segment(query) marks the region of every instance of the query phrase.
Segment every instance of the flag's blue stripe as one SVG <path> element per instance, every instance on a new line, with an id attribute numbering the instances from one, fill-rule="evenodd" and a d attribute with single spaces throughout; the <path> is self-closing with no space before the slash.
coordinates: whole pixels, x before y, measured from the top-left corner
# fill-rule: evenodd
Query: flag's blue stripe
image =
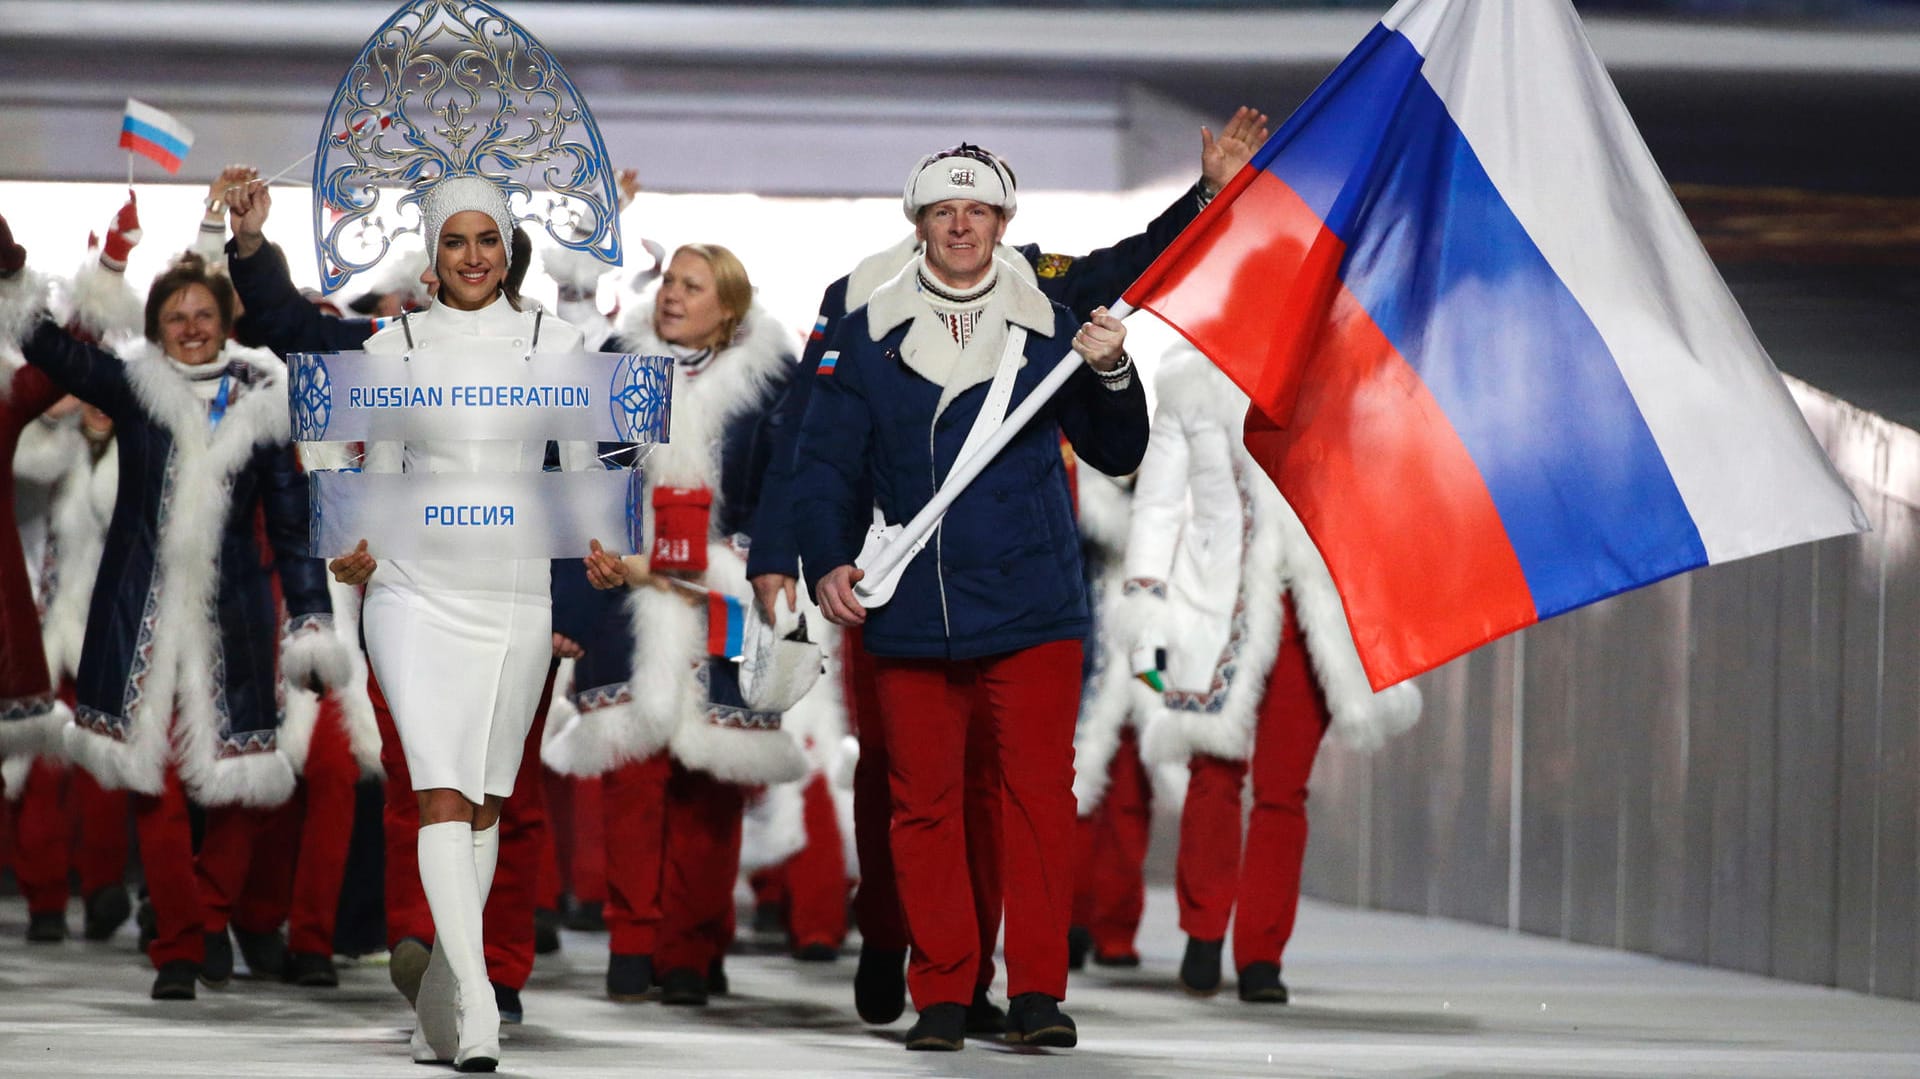
<path id="1" fill-rule="evenodd" d="M 175 135 L 127 114 L 123 119 L 123 131 L 131 133 L 164 149 L 176 158 L 183 159 L 189 154 L 190 146 Z"/>
<path id="2" fill-rule="evenodd" d="M 745 611 L 742 601 L 730 596 L 724 597 L 726 610 L 725 653 L 727 657 L 737 657 L 743 654 L 743 635 Z"/>
<path id="3" fill-rule="evenodd" d="M 1542 618 L 1707 562 L 1704 545 L 1655 441 L 1603 339 L 1492 183 L 1467 140 L 1419 69 L 1422 59 L 1405 36 L 1378 28 L 1309 103 L 1315 113 L 1263 164 L 1313 207 L 1347 246 L 1341 279 L 1439 403 L 1467 448 L 1488 487 Z"/>

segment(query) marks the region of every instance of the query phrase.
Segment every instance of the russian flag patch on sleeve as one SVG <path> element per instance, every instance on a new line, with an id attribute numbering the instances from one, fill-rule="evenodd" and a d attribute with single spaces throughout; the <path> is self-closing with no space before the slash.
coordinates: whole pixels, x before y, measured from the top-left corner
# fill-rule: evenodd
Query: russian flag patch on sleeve
<path id="1" fill-rule="evenodd" d="M 839 351 L 835 350 L 826 352 L 821 358 L 818 367 L 817 374 L 821 376 L 828 376 L 833 374 L 840 355 Z"/>

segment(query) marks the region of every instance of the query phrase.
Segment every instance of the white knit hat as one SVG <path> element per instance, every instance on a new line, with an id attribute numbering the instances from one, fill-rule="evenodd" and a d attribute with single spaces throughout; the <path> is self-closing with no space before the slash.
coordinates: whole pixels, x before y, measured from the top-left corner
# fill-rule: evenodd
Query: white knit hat
<path id="1" fill-rule="evenodd" d="M 908 220 L 917 222 L 919 213 L 925 207 L 951 199 L 966 199 L 1000 207 L 1006 218 L 1012 219 L 1017 205 L 1015 180 L 1011 169 L 997 156 L 981 148 L 963 143 L 957 147 L 923 157 L 909 173 L 903 195 L 903 210 Z"/>
<path id="2" fill-rule="evenodd" d="M 494 219 L 498 226 L 503 243 L 510 243 L 514 226 L 514 219 L 502 189 L 492 181 L 474 173 L 445 178 L 436 183 L 421 200 L 422 223 L 427 253 L 437 252 L 439 235 L 446 221 L 462 211 L 479 211 Z"/>

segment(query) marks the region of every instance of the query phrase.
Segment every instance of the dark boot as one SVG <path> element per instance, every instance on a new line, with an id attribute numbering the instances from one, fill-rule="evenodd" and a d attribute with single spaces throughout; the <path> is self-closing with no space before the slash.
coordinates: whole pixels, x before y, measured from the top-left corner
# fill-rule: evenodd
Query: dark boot
<path id="1" fill-rule="evenodd" d="M 157 937 L 157 918 L 150 900 L 143 898 L 137 910 L 136 919 L 138 934 L 137 949 L 144 954 Z"/>
<path id="2" fill-rule="evenodd" d="M 186 960 L 176 960 L 165 963 L 158 971 L 150 993 L 153 1000 L 194 1000 L 196 996 L 196 982 L 200 969 L 198 965 Z"/>
<path id="3" fill-rule="evenodd" d="M 730 984 L 724 966 L 724 958 L 716 957 L 710 964 L 707 972 L 706 987 L 708 994 L 712 996 L 730 996 Z"/>
<path id="4" fill-rule="evenodd" d="M 964 1006 L 953 1003 L 933 1004 L 920 1012 L 916 1021 L 907 1033 L 905 1044 L 907 1049 L 914 1051 L 958 1051 L 964 1047 L 967 1010 Z"/>
<path id="5" fill-rule="evenodd" d="M 119 885 L 112 885 L 95 892 L 85 899 L 85 919 L 83 934 L 86 940 L 99 941 L 110 939 L 131 916 L 132 908 L 126 889 Z"/>
<path id="6" fill-rule="evenodd" d="M 1005 1039 L 1008 1044 L 1056 1048 L 1071 1048 L 1077 1044 L 1077 1030 L 1073 1020 L 1060 1010 L 1058 1000 L 1041 993 L 1024 993 L 1013 998 L 1008 1012 Z"/>
<path id="7" fill-rule="evenodd" d="M 1202 996 L 1210 996 L 1218 991 L 1221 981 L 1221 960 L 1223 940 L 1205 941 L 1189 937 L 1179 975 L 1179 980 L 1183 988 L 1190 993 Z"/>
<path id="8" fill-rule="evenodd" d="M 1093 945 L 1090 929 L 1076 926 L 1069 929 L 1068 938 L 1068 963 L 1070 971 L 1083 969 Z"/>
<path id="9" fill-rule="evenodd" d="M 276 928 L 262 932 L 252 932 L 233 926 L 233 937 L 238 943 L 240 953 L 254 978 L 280 978 L 285 975 L 287 964 L 287 944 Z"/>
<path id="10" fill-rule="evenodd" d="M 26 939 L 29 943 L 55 943 L 65 941 L 69 936 L 69 928 L 67 924 L 64 909 L 34 913 L 30 913 Z"/>
<path id="11" fill-rule="evenodd" d="M 558 911 L 546 908 L 536 908 L 534 916 L 534 929 L 535 951 L 537 955 L 548 955 L 558 952 L 562 946 L 559 930 L 561 925 L 561 916 Z"/>
<path id="12" fill-rule="evenodd" d="M 1103 953 L 1096 949 L 1091 957 L 1095 966 L 1127 969 L 1138 968 L 1141 964 L 1140 956 L 1135 952 Z"/>
<path id="13" fill-rule="evenodd" d="M 1243 1002 L 1286 1004 L 1289 1000 L 1288 990 L 1280 976 L 1280 970 L 1277 964 L 1256 961 L 1241 970 L 1238 976 L 1238 995 Z"/>
<path id="14" fill-rule="evenodd" d="M 709 991 L 706 977 L 696 970 L 682 967 L 666 971 L 660 981 L 662 1003 L 671 1006 L 688 1006 L 703 1007 L 709 1004 Z"/>
<path id="15" fill-rule="evenodd" d="M 1007 1019 L 1005 1011 L 993 1003 L 986 988 L 978 988 L 966 1010 L 966 1024 L 965 1029 L 968 1034 L 985 1035 L 1000 1035 L 1005 1032 Z"/>
<path id="16" fill-rule="evenodd" d="M 311 953 L 296 952 L 288 954 L 282 977 L 284 981 L 297 986 L 312 988 L 337 988 L 339 983 L 338 974 L 330 955 Z"/>
<path id="17" fill-rule="evenodd" d="M 811 943 L 793 950 L 792 957 L 798 961 L 811 963 L 834 962 L 839 958 L 839 949 L 834 945 L 827 943 Z"/>
<path id="18" fill-rule="evenodd" d="M 854 985 L 856 1009 L 862 1020 L 870 1024 L 883 1025 L 897 1020 L 904 1013 L 906 993 L 905 969 L 906 953 L 898 950 L 863 947 L 860 953 Z"/>
<path id="19" fill-rule="evenodd" d="M 226 987 L 233 975 L 233 950 L 231 940 L 226 930 L 204 933 L 204 945 L 205 957 L 200 967 L 199 980 L 210 988 L 219 989 Z"/>
<path id="20" fill-rule="evenodd" d="M 581 932 L 606 932 L 604 917 L 604 905 L 602 901 L 573 902 L 563 918 L 564 928 Z"/>
<path id="21" fill-rule="evenodd" d="M 606 981 L 606 990 L 609 998 L 617 1002 L 630 1003 L 644 1000 L 653 984 L 652 955 L 614 954 L 610 955 Z"/>
<path id="22" fill-rule="evenodd" d="M 524 1009 L 519 990 L 504 985 L 498 982 L 491 983 L 497 1007 L 503 1024 L 517 1025 L 524 1021 Z"/>

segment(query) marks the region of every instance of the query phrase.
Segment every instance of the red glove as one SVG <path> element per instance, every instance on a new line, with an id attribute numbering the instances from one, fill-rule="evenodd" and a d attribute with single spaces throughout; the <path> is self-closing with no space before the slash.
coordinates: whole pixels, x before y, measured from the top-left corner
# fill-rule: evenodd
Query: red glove
<path id="1" fill-rule="evenodd" d="M 11 277 L 17 273 L 24 267 L 26 260 L 26 250 L 15 242 L 9 226 L 4 218 L 0 216 L 0 278 Z"/>
<path id="2" fill-rule="evenodd" d="M 113 270 L 124 271 L 130 251 L 141 241 L 142 233 L 138 217 L 134 192 L 130 187 L 128 201 L 117 213 L 108 230 L 101 256 L 102 264 Z"/>
<path id="3" fill-rule="evenodd" d="M 655 514 L 655 540 L 650 559 L 651 569 L 665 571 L 702 572 L 707 568 L 708 558 L 707 540 L 709 531 L 712 493 L 707 487 L 687 488 L 659 487 L 653 492 L 652 503 Z"/>

